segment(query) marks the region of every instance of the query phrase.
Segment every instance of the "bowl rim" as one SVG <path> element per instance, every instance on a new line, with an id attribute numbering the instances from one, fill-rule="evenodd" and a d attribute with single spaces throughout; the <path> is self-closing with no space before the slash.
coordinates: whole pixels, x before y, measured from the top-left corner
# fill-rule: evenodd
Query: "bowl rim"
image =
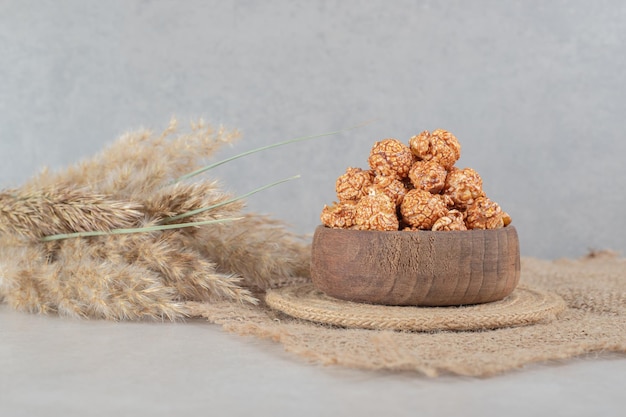
<path id="1" fill-rule="evenodd" d="M 329 227 L 323 224 L 319 224 L 315 230 L 324 229 L 335 232 L 361 233 L 384 234 L 392 235 L 393 234 L 411 235 L 413 233 L 440 234 L 447 234 L 488 233 L 500 232 L 504 230 L 513 229 L 517 231 L 514 225 L 508 225 L 500 228 L 492 229 L 479 229 L 457 230 L 448 231 L 418 230 L 393 230 L 389 231 L 373 230 L 368 230 L 345 228 L 335 228 Z"/>

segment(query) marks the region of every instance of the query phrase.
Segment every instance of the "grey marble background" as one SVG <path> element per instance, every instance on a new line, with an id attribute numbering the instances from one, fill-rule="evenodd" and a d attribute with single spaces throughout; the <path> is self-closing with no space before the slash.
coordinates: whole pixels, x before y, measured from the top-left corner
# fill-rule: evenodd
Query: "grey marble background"
<path id="1" fill-rule="evenodd" d="M 424 129 L 446 128 L 456 134 L 464 148 L 460 166 L 471 166 L 483 176 L 486 193 L 509 211 L 520 234 L 523 255 L 550 258 L 583 256 L 589 249 L 613 249 L 626 254 L 624 195 L 626 184 L 624 118 L 626 111 L 626 2 L 619 0 L 574 1 L 237 1 L 63 1 L 0 0 L 0 188 L 17 186 L 44 166 L 59 168 L 93 154 L 122 133 L 143 126 L 161 130 L 175 114 L 183 123 L 199 117 L 242 130 L 245 138 L 221 157 L 284 139 L 335 130 L 375 119 L 370 125 L 349 132 L 256 155 L 214 172 L 232 192 L 240 193 L 297 173 L 303 177 L 250 198 L 249 209 L 288 221 L 296 232 L 311 233 L 318 223 L 321 207 L 334 199 L 334 180 L 349 166 L 366 166 L 369 147 L 376 141 L 389 136 L 404 140 Z"/>

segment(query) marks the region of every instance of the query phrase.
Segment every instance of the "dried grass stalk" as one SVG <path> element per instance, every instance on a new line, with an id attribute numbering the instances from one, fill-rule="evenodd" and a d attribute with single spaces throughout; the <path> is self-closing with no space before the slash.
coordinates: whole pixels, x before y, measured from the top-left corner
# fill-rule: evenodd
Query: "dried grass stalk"
<path id="1" fill-rule="evenodd" d="M 131 227 L 144 217 L 141 203 L 112 200 L 100 194 L 84 189 L 75 189 L 57 186 L 49 187 L 33 190 L 25 189 L 12 190 L 0 193 L 0 233 L 14 233 L 34 238 L 70 231 L 106 231 L 117 228 Z"/>
<path id="2" fill-rule="evenodd" d="M 283 223 L 262 215 L 247 214 L 240 220 L 227 224 L 220 224 L 213 227 L 200 230 L 195 241 L 199 246 L 198 250 L 215 260 L 222 270 L 235 272 L 244 277 L 245 285 L 262 290 L 305 281 L 310 277 L 310 247 L 308 241 L 289 232 L 285 227 Z"/>
<path id="3" fill-rule="evenodd" d="M 172 119 L 167 129 L 158 136 L 146 129 L 124 134 L 116 141 L 95 156 L 57 173 L 52 173 L 45 170 L 26 185 L 37 188 L 64 183 L 73 188 L 85 188 L 96 189 L 103 194 L 115 199 L 138 201 L 144 200 L 153 195 L 155 191 L 191 171 L 202 167 L 205 161 L 224 145 L 232 143 L 240 137 L 240 133 L 235 130 L 229 131 L 222 127 L 216 129 L 202 121 L 192 123 L 190 133 L 177 134 L 177 121 Z"/>
<path id="4" fill-rule="evenodd" d="M 175 121 L 159 136 L 145 130 L 124 135 L 97 156 L 57 173 L 44 171 L 21 188 L 0 193 L 0 299 L 18 310 L 117 320 L 138 319 L 177 319 L 190 315 L 190 303 L 224 300 L 241 303 L 256 303 L 251 291 L 308 276 L 308 252 L 306 243 L 286 232 L 283 225 L 267 218 L 249 214 L 229 227 L 224 224 L 211 224 L 200 227 L 180 228 L 190 222 L 218 221 L 234 217 L 242 217 L 243 202 L 222 191 L 216 180 L 204 179 L 191 183 L 177 180 L 190 171 L 202 169 L 205 160 L 221 146 L 237 138 L 238 132 L 212 128 L 201 122 L 193 125 L 189 134 L 177 134 Z M 107 232 L 102 236 L 65 239 L 78 233 Z M 50 235 L 60 235 L 61 240 L 42 241 Z M 171 230 L 150 231 L 165 227 L 177 227 Z M 139 230 L 144 233 L 113 234 Z"/>
<path id="5" fill-rule="evenodd" d="M 233 199 L 233 196 L 223 192 L 218 188 L 216 180 L 198 183 L 180 183 L 172 184 L 158 190 L 152 195 L 147 198 L 145 202 L 145 209 L 146 213 L 149 217 L 160 221 L 201 209 L 207 207 L 211 207 L 229 200 Z M 224 218 L 239 215 L 244 206 L 243 201 L 236 201 L 231 204 L 227 204 L 222 210 L 208 210 L 186 218 L 183 221 L 199 221 Z"/>

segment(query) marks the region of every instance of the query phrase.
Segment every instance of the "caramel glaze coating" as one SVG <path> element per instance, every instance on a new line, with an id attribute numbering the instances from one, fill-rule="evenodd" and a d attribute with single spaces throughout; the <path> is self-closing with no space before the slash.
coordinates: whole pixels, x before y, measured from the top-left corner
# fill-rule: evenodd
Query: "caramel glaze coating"
<path id="1" fill-rule="evenodd" d="M 430 161 L 418 161 L 414 163 L 409 172 L 409 178 L 413 186 L 416 188 L 425 190 L 435 194 L 439 193 L 445 186 L 445 181 L 448 173 L 444 167 L 438 163 L 432 160 Z"/>
<path id="2" fill-rule="evenodd" d="M 374 177 L 374 172 L 367 170 L 363 170 L 360 168 L 350 168 L 336 180 L 336 193 L 339 200 L 341 202 L 351 201 L 356 202 L 362 197 L 368 194 L 368 188 L 372 185 Z"/>
<path id="3" fill-rule="evenodd" d="M 325 205 L 320 216 L 321 221 L 325 226 L 333 228 L 341 228 L 348 229 L 356 226 L 356 202 L 348 202 L 335 203 L 331 206 Z"/>
<path id="4" fill-rule="evenodd" d="M 414 155 L 420 160 L 433 161 L 437 162 L 447 170 L 451 168 L 460 157 L 461 147 L 456 137 L 451 133 L 442 129 L 437 129 L 432 132 L 424 131 L 417 135 L 410 138 L 409 143 L 410 148 Z"/>
<path id="5" fill-rule="evenodd" d="M 410 138 L 409 147 L 392 137 L 376 142 L 371 149 L 368 161 L 370 169 L 350 168 L 336 180 L 336 191 L 339 202 L 323 208 L 320 218 L 323 224 L 330 228 L 369 230 L 422 230 L 445 231 L 477 229 L 492 229 L 506 226 L 511 223 L 511 217 L 496 203 L 487 198 L 482 188 L 482 179 L 476 171 L 470 168 L 460 169 L 454 166 L 460 155 L 461 147 L 454 134 L 442 129 L 424 131 Z"/>
<path id="6" fill-rule="evenodd" d="M 399 222 L 396 213 L 396 206 L 392 200 L 388 196 L 383 193 L 364 196 L 356 205 L 356 228 L 362 230 L 372 230 L 387 231 L 398 230 L 399 226 Z"/>
<path id="7" fill-rule="evenodd" d="M 465 223 L 469 229 L 495 229 L 503 227 L 510 223 L 510 216 L 502 210 L 500 206 L 495 202 L 486 197 L 479 197 L 472 204 L 467 207 Z"/>
<path id="8" fill-rule="evenodd" d="M 390 177 L 396 177 L 400 179 L 406 178 L 413 163 L 416 159 L 408 146 L 396 139 L 389 138 L 375 143 L 370 153 L 368 161 L 371 168 L 378 175 Z"/>
<path id="9" fill-rule="evenodd" d="M 407 193 L 402 203 L 400 211 L 404 222 L 413 228 L 424 230 L 430 230 L 437 220 L 448 213 L 448 209 L 446 204 L 442 198 L 438 195 L 429 193 L 428 191 L 418 189 L 414 189 Z"/>
<path id="10" fill-rule="evenodd" d="M 369 187 L 369 194 L 383 193 L 390 197 L 396 206 L 400 206 L 408 190 L 407 189 L 404 182 L 394 177 L 387 177 L 378 175 L 374 178 L 373 185 Z"/>
<path id="11" fill-rule="evenodd" d="M 451 198 L 455 207 L 463 210 L 469 205 L 473 203 L 475 199 L 485 196 L 482 186 L 482 179 L 476 171 L 470 168 L 459 169 L 453 167 L 448 173 L 442 194 Z"/>
<path id="12" fill-rule="evenodd" d="M 442 231 L 463 230 L 467 230 L 464 220 L 464 215 L 459 211 L 455 209 L 449 211 L 446 215 L 440 218 L 436 221 L 432 227 L 432 231 Z"/>

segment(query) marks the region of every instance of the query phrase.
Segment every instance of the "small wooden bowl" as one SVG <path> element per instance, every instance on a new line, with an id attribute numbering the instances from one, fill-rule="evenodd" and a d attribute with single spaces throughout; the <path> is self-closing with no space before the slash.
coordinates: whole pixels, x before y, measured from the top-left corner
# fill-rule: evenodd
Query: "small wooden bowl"
<path id="1" fill-rule="evenodd" d="M 318 226 L 313 237 L 311 272 L 313 284 L 320 290 L 332 297 L 344 300 L 365 303 L 388 305 L 445 306 L 476 304 L 501 300 L 512 292 L 519 282 L 520 270 L 519 242 L 516 229 L 511 226 L 493 230 L 443 231 L 367 231 L 336 229 Z"/>

